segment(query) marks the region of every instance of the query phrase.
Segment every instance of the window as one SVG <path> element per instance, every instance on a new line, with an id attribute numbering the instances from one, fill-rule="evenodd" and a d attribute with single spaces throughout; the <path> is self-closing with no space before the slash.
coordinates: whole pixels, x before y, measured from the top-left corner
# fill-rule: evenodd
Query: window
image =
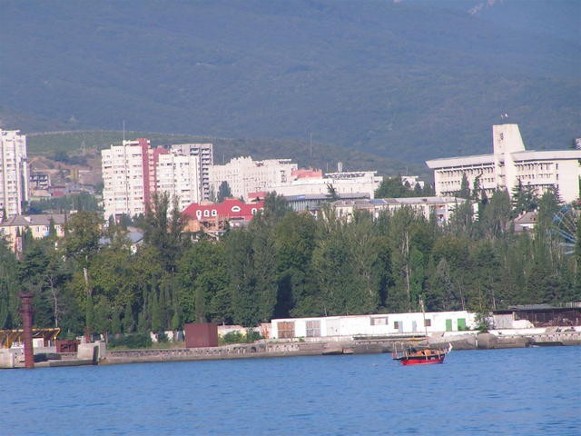
<path id="1" fill-rule="evenodd" d="M 394 321 L 394 329 L 399 330 L 401 325 L 401 322 L 399 321 Z"/>
<path id="2" fill-rule="evenodd" d="M 307 321 L 306 324 L 306 336 L 309 337 L 319 337 L 321 336 L 320 329 L 320 322 L 319 320 L 316 320 L 312 321 Z"/>
<path id="3" fill-rule="evenodd" d="M 209 210 L 204 210 L 203 215 L 205 217 L 209 217 L 210 213 L 209 214 Z"/>
<path id="4" fill-rule="evenodd" d="M 429 319 L 425 319 L 424 322 L 424 326 L 427 327 L 431 327 L 431 320 Z"/>
<path id="5" fill-rule="evenodd" d="M 371 317 L 370 320 L 370 325 L 388 325 L 388 318 L 387 316 L 383 316 L 381 317 Z"/>
<path id="6" fill-rule="evenodd" d="M 278 338 L 281 339 L 289 338 L 293 338 L 295 337 L 294 328 L 294 322 L 278 322 Z"/>

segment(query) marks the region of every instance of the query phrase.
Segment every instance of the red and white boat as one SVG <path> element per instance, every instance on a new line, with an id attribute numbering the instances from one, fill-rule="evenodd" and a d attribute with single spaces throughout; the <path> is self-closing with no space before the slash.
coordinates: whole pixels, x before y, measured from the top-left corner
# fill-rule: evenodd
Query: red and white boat
<path id="1" fill-rule="evenodd" d="M 426 346 L 412 345 L 395 344 L 393 353 L 392 354 L 393 360 L 400 361 L 402 365 L 406 366 L 417 365 L 421 365 L 442 364 L 447 354 L 451 352 L 453 346 L 450 344 L 445 348 L 439 348 Z"/>

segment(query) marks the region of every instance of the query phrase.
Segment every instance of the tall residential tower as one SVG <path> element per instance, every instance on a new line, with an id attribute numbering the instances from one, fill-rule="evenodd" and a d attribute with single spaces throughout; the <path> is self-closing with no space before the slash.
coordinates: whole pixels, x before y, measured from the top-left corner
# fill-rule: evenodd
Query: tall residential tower
<path id="1" fill-rule="evenodd" d="M 21 134 L 19 130 L 9 131 L 0 129 L 0 219 L 3 219 L 21 214 L 23 210 L 23 203 L 28 201 L 28 168 L 26 144 L 26 136 Z"/>

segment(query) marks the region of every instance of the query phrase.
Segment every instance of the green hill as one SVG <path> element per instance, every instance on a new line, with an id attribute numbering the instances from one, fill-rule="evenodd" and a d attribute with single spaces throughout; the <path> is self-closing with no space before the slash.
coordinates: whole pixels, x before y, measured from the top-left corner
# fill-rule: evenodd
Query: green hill
<path id="1" fill-rule="evenodd" d="M 256 160 L 275 158 L 290 158 L 303 167 L 314 167 L 329 171 L 336 170 L 338 162 L 342 162 L 344 171 L 369 170 L 376 170 L 383 175 L 412 174 L 429 177 L 429 173 L 424 165 L 417 163 L 409 164 L 353 149 L 307 141 L 301 142 L 290 140 L 242 139 L 217 138 L 145 132 L 126 132 L 124 136 L 128 139 L 143 137 L 150 139 L 153 146 L 180 143 L 210 142 L 214 144 L 214 158 L 216 164 L 221 164 L 236 156 L 251 156 Z M 68 132 L 34 133 L 27 136 L 28 152 L 30 156 L 39 156 L 53 157 L 60 152 L 65 152 L 71 155 L 79 154 L 83 148 L 100 150 L 123 140 L 123 131 L 76 131 Z"/>
<path id="2" fill-rule="evenodd" d="M 565 148 L 574 136 L 580 136 L 581 54 L 579 32 L 580 1 L 553 0 L 486 2 L 479 0 L 412 1 L 344 0 L 243 1 L 219 0 L 193 2 L 142 0 L 83 2 L 70 0 L 43 2 L 28 0 L 0 0 L 0 115 L 2 128 L 19 128 L 28 133 L 32 131 L 90 129 L 120 130 L 124 120 L 128 129 L 233 138 L 269 138 L 261 144 L 274 144 L 273 140 L 334 144 L 403 161 L 421 162 L 429 158 L 490 152 L 490 128 L 503 112 L 520 125 L 527 148 Z"/>

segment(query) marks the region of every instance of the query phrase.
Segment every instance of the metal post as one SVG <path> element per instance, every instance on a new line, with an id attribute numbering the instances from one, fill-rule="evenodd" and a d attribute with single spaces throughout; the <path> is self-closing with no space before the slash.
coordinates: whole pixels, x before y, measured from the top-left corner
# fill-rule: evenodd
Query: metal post
<path id="1" fill-rule="evenodd" d="M 21 303 L 21 313 L 23 325 L 23 338 L 24 346 L 25 368 L 34 368 L 34 357 L 32 335 L 32 302 L 33 294 L 27 293 L 20 293 Z"/>

